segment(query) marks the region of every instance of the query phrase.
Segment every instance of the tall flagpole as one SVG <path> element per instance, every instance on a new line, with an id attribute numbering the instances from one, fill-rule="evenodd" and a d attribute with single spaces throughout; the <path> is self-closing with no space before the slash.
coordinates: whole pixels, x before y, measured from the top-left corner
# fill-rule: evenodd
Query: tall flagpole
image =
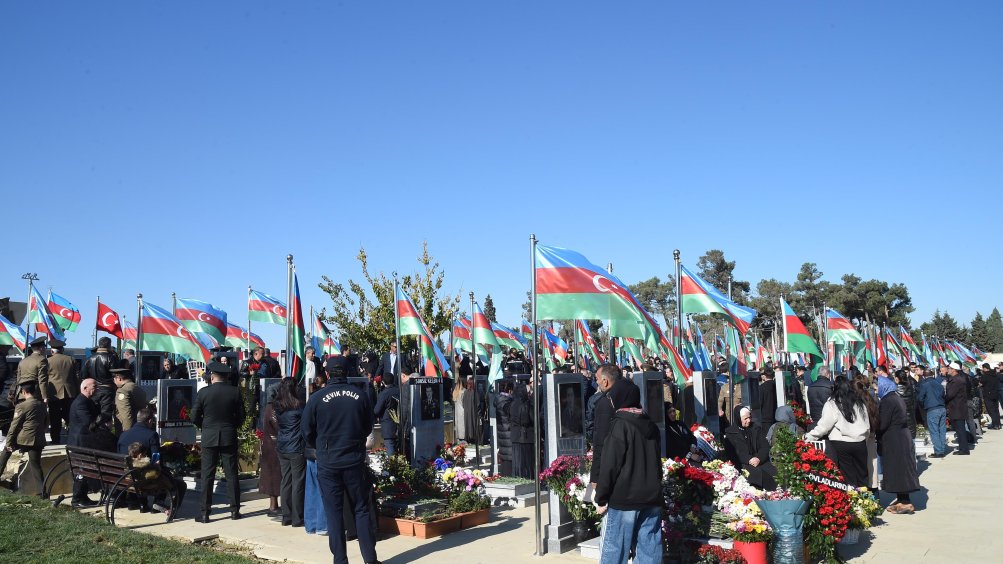
<path id="1" fill-rule="evenodd" d="M 623 365 L 614 353 L 615 349 L 615 338 L 612 333 L 612 321 L 610 318 L 609 323 L 609 333 L 608 362 L 611 362 L 619 366 Z M 607 271 L 611 276 L 613 273 L 613 263 L 609 262 L 607 265 Z"/>
<path id="2" fill-rule="evenodd" d="M 530 235 L 531 250 L 531 319 L 533 331 L 532 344 L 534 356 L 532 367 L 534 415 L 533 420 L 534 448 L 534 468 L 535 532 L 536 550 L 535 555 L 540 556 L 545 554 L 542 533 L 541 497 L 539 476 L 541 467 L 540 452 L 541 448 L 539 426 L 540 400 L 540 391 L 539 358 L 537 354 L 537 343 L 538 339 L 537 326 L 537 294 L 535 273 L 536 269 L 536 250 L 537 240 L 534 233 Z"/>
<path id="3" fill-rule="evenodd" d="M 311 341 L 309 346 L 315 347 L 314 348 L 315 357 L 319 352 L 314 345 L 316 338 L 316 327 L 317 325 L 314 318 L 314 312 L 312 304 L 309 310 L 309 317 L 311 325 L 310 327 L 311 331 Z M 306 373 L 304 368 L 304 397 L 309 397 L 309 382 L 306 377 Z M 322 349 L 322 344 L 320 346 Z M 306 360 L 304 356 L 304 361 Z"/>
<path id="4" fill-rule="evenodd" d="M 397 384 L 399 388 L 400 394 L 398 420 L 398 452 L 404 454 L 406 460 L 412 460 L 408 449 L 406 441 L 408 429 L 410 425 L 410 409 L 411 393 L 405 394 L 403 379 L 404 372 L 401 368 L 399 377 L 391 371 L 391 378 L 398 378 Z M 399 290 L 399 283 L 397 272 L 393 271 L 394 289 L 394 297 L 393 295 L 395 325 L 394 323 L 395 343 L 397 354 L 397 362 L 396 367 L 402 367 L 402 353 L 400 344 L 399 321 L 399 304 L 398 300 Z M 407 396 L 407 409 L 405 410 L 405 395 Z M 409 417 L 405 419 L 405 411 Z"/>
<path id="5" fill-rule="evenodd" d="M 27 343 L 30 343 L 32 334 L 32 323 L 27 322 L 30 317 L 33 282 L 39 279 L 37 273 L 24 273 L 21 278 L 27 280 L 28 284 L 28 297 L 26 303 L 26 312 L 25 316 L 26 326 L 26 349 L 27 347 Z"/>
<path id="6" fill-rule="evenodd" d="M 291 377 L 292 363 L 292 351 L 291 344 L 292 340 L 291 331 L 291 310 L 293 298 L 292 297 L 293 273 L 294 269 L 293 264 L 293 254 L 287 254 L 287 297 L 286 320 L 285 359 L 285 372 L 287 377 Z"/>
<path id="7" fill-rule="evenodd" d="M 92 332 L 93 343 L 92 347 L 95 348 L 97 347 L 97 323 L 95 323 L 93 334 Z M 100 296 L 97 296 L 96 300 L 98 311 L 100 311 Z"/>
<path id="8" fill-rule="evenodd" d="M 471 319 L 471 342 L 473 362 L 473 398 L 475 427 L 474 431 L 475 467 L 480 469 L 481 461 L 479 450 L 479 444 L 481 420 L 478 410 L 477 394 L 476 343 L 476 324 L 475 301 L 474 293 L 469 291 Z M 488 357 L 490 365 L 490 356 L 493 352 L 492 350 Z"/>
<path id="9" fill-rule="evenodd" d="M 673 333 L 673 343 L 678 351 L 681 347 L 681 333 L 683 314 L 683 310 L 681 298 L 682 294 L 681 289 L 681 254 L 679 249 L 673 250 L 673 257 L 675 265 L 676 281 L 676 310 L 677 324 L 680 328 L 680 333 L 678 337 Z"/>
<path id="10" fill-rule="evenodd" d="M 172 316 L 173 314 L 176 318 L 177 302 L 176 292 L 171 292 L 172 308 Z M 176 364 L 178 359 L 179 355 L 172 353 L 171 356 L 174 363 Z M 138 356 L 138 350 L 137 353 Z"/>
<path id="11" fill-rule="evenodd" d="M 137 326 L 136 351 L 137 358 L 135 364 L 135 377 L 136 381 L 140 381 L 140 373 L 142 364 L 139 360 L 140 356 L 139 355 L 142 348 L 142 344 L 143 308 L 143 297 L 142 293 L 137 293 L 137 317 L 138 321 Z"/>
<path id="12" fill-rule="evenodd" d="M 249 304 L 250 299 L 252 292 L 252 286 L 248 284 L 248 293 L 247 316 L 247 347 L 245 353 L 245 359 L 249 359 L 251 350 L 251 322 Z"/>

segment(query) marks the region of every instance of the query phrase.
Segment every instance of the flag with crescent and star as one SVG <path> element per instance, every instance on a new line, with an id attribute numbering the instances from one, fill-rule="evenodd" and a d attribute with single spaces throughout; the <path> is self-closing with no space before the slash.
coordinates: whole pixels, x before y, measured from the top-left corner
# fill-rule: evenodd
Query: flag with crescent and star
<path id="1" fill-rule="evenodd" d="M 104 331 L 121 339 L 125 339 L 119 314 L 101 302 L 98 302 L 97 316 L 96 321 L 96 329 Z"/>
<path id="2" fill-rule="evenodd" d="M 33 323 L 37 332 L 45 333 L 49 339 L 57 339 L 65 341 L 65 337 L 62 331 L 56 322 L 55 318 L 49 310 L 46 302 L 36 288 L 32 286 L 30 294 L 30 301 L 28 309 L 28 321 L 29 325 Z"/>
<path id="3" fill-rule="evenodd" d="M 224 344 L 231 347 L 246 350 L 248 349 L 248 340 L 250 340 L 250 347 L 253 348 L 255 347 L 266 348 L 266 344 L 262 338 L 253 332 L 249 333 L 247 330 L 235 324 L 227 323 L 227 332 Z"/>
<path id="4" fill-rule="evenodd" d="M 175 315 L 188 330 L 194 333 L 205 333 L 212 337 L 217 343 L 224 343 L 227 333 L 227 316 L 226 312 L 210 303 L 200 300 L 188 298 L 178 298 Z"/>
<path id="5" fill-rule="evenodd" d="M 209 359 L 210 353 L 207 347 L 201 342 L 173 315 L 168 311 L 149 303 L 144 302 L 142 306 L 141 331 L 141 342 L 137 345 L 137 350 L 143 350 L 160 351 L 179 354 L 190 359 L 205 361 Z"/>
<path id="6" fill-rule="evenodd" d="M 24 329 L 8 320 L 0 314 L 0 345 L 8 345 L 16 347 L 23 352 L 27 346 L 27 336 Z"/>
<path id="7" fill-rule="evenodd" d="M 339 343 L 335 340 L 331 332 L 321 320 L 319 316 L 315 316 L 314 322 L 313 341 L 314 350 L 319 354 L 337 356 L 342 354 L 342 350 Z"/>
<path id="8" fill-rule="evenodd" d="M 648 348 L 659 351 L 661 357 L 667 360 L 674 370 L 677 381 L 688 381 L 692 376 L 692 371 L 669 341 L 656 321 L 645 309 L 622 281 L 610 273 L 589 262 L 583 255 L 567 249 L 537 245 L 535 252 L 536 307 L 538 319 L 589 319 L 610 320 L 610 335 L 642 339 Z"/>
<path id="9" fill-rule="evenodd" d="M 684 314 L 691 313 L 705 313 L 718 316 L 730 323 L 744 335 L 749 329 L 757 311 L 740 305 L 729 299 L 718 289 L 690 271 L 684 266 L 680 266 L 682 307 Z"/>
<path id="10" fill-rule="evenodd" d="M 249 293 L 248 302 L 248 316 L 249 320 L 282 325 L 286 325 L 287 309 L 285 303 L 267 294 L 253 290 Z"/>
<path id="11" fill-rule="evenodd" d="M 80 310 L 67 299 L 50 291 L 47 305 L 50 311 L 53 315 L 57 325 L 64 331 L 75 331 L 81 319 Z"/>

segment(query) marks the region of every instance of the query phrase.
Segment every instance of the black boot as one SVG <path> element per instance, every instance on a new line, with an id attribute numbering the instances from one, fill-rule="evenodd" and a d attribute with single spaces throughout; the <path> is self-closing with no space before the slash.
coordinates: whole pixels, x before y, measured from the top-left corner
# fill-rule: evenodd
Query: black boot
<path id="1" fill-rule="evenodd" d="M 209 511 L 202 511 L 195 517 L 195 521 L 199 523 L 209 523 Z"/>

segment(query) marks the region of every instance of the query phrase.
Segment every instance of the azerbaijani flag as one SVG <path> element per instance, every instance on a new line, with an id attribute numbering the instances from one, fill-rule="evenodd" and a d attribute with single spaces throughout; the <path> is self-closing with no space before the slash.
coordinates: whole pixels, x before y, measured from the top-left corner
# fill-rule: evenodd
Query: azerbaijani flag
<path id="1" fill-rule="evenodd" d="M 452 334 L 453 348 L 463 351 L 472 352 L 471 329 L 471 323 L 468 318 L 462 317 L 454 320 L 452 327 Z"/>
<path id="2" fill-rule="evenodd" d="M 909 352 L 900 345 L 892 330 L 886 328 L 885 335 L 888 340 L 886 344 L 889 357 L 893 357 L 898 366 L 903 366 L 910 358 Z"/>
<path id="3" fill-rule="evenodd" d="M 483 347 L 487 354 L 501 353 L 501 348 L 500 344 L 496 338 L 490 322 L 484 314 L 479 305 L 478 306 L 475 301 L 472 305 L 473 309 L 472 313 L 473 321 L 472 338 L 478 347 Z"/>
<path id="4" fill-rule="evenodd" d="M 28 341 L 25 331 L 18 325 L 16 325 L 1 315 L 0 316 L 0 344 L 13 346 L 23 352 L 26 350 Z"/>
<path id="5" fill-rule="evenodd" d="M 419 314 L 413 303 L 402 288 L 398 286 L 395 300 L 397 311 L 397 330 L 400 335 L 417 335 L 422 358 L 424 361 L 423 372 L 426 377 L 444 377 L 448 372 L 449 364 L 433 338 L 431 332 Z"/>
<path id="6" fill-rule="evenodd" d="M 827 341 L 846 345 L 851 342 L 863 342 L 864 339 L 849 320 L 834 310 L 830 308 L 826 310 Z"/>
<path id="7" fill-rule="evenodd" d="M 612 274 L 589 262 L 582 254 L 566 249 L 537 245 L 534 258 L 537 299 L 536 303 L 538 319 L 593 319 L 610 320 L 610 335 L 640 338 L 653 350 L 659 350 L 676 372 L 677 379 L 690 379 L 692 373 L 656 322 L 624 284 Z"/>
<path id="8" fill-rule="evenodd" d="M 227 323 L 227 331 L 224 343 L 227 346 L 244 350 L 249 350 L 257 347 L 266 348 L 265 343 L 261 337 L 254 333 L 250 333 L 245 329 L 235 324 Z M 250 339 L 250 346 L 248 342 Z"/>
<path id="9" fill-rule="evenodd" d="M 290 338 L 291 356 L 291 366 L 290 373 L 286 375 L 300 381 L 304 378 L 305 364 L 305 322 L 302 313 L 302 307 L 298 283 L 298 276 L 293 272 L 293 285 L 292 302 L 290 312 L 292 317 L 290 321 L 292 330 Z"/>
<path id="10" fill-rule="evenodd" d="M 784 342 L 784 350 L 789 353 L 803 352 L 812 355 L 818 359 L 822 359 L 822 354 L 816 343 L 810 335 L 804 325 L 784 299 L 780 297 L 781 309 L 783 316 Z M 816 378 L 816 370 L 811 370 L 811 376 L 813 382 Z"/>
<path id="11" fill-rule="evenodd" d="M 134 350 L 138 350 L 137 343 L 138 330 L 136 326 L 127 321 L 123 320 L 121 329 L 122 333 L 123 348 L 130 348 Z"/>
<path id="12" fill-rule="evenodd" d="M 923 355 L 929 367 L 934 367 L 938 365 L 932 349 L 925 335 L 921 333 L 922 340 L 923 346 Z"/>
<path id="13" fill-rule="evenodd" d="M 636 366 L 640 366 L 643 362 L 643 356 L 637 343 L 634 339 L 621 337 L 617 337 L 621 349 L 626 349 L 627 353 L 633 360 Z"/>
<path id="14" fill-rule="evenodd" d="M 682 307 L 683 313 L 704 313 L 721 317 L 732 324 L 744 335 L 748 330 L 756 314 L 755 310 L 740 305 L 729 299 L 715 287 L 691 272 L 683 266 L 680 266 Z"/>
<path id="15" fill-rule="evenodd" d="M 576 327 L 577 337 L 582 346 L 588 354 L 592 361 L 598 364 L 602 364 L 607 361 L 595 342 L 587 324 L 580 320 L 576 320 Z"/>
<path id="16" fill-rule="evenodd" d="M 65 337 L 48 308 L 45 301 L 36 288 L 32 285 L 30 295 L 30 301 L 28 309 L 28 321 L 29 325 L 35 323 L 35 332 L 42 332 L 46 334 L 50 340 L 54 338 L 65 341 Z"/>
<path id="17" fill-rule="evenodd" d="M 698 324 L 692 324 L 695 328 L 697 341 L 696 345 L 699 350 L 698 351 L 701 358 L 700 363 L 702 367 L 702 370 L 714 370 L 714 366 L 708 350 L 701 330 Z"/>
<path id="18" fill-rule="evenodd" d="M 217 343 L 225 342 L 227 334 L 227 316 L 226 312 L 205 301 L 187 298 L 178 298 L 175 315 L 188 330 L 194 333 L 205 333 L 212 337 Z"/>
<path id="19" fill-rule="evenodd" d="M 314 321 L 314 333 L 313 335 L 315 351 L 322 354 L 337 356 L 342 355 L 342 350 L 339 343 L 333 337 L 330 331 L 322 321 L 319 316 L 315 316 Z"/>
<path id="20" fill-rule="evenodd" d="M 560 361 L 562 364 L 566 362 L 568 351 L 568 344 L 558 336 L 548 327 L 543 327 L 542 332 L 543 340 L 545 344 L 545 351 L 549 351 L 552 356 Z"/>
<path id="21" fill-rule="evenodd" d="M 252 321 L 257 321 L 282 325 L 286 325 L 287 309 L 285 303 L 269 295 L 257 291 L 251 290 L 248 299 L 248 319 Z"/>
<path id="22" fill-rule="evenodd" d="M 917 360 L 921 357 L 922 353 L 916 342 L 904 327 L 900 325 L 900 339 L 901 345 L 909 350 L 913 360 Z"/>
<path id="23" fill-rule="evenodd" d="M 142 306 L 142 316 L 141 320 L 142 340 L 136 350 L 163 351 L 182 355 L 191 359 L 206 361 L 211 356 L 208 348 L 202 343 L 174 316 L 169 312 L 152 304 L 144 302 Z"/>
<path id="24" fill-rule="evenodd" d="M 533 335 L 533 330 L 530 324 L 523 320 L 521 323 L 520 331 L 521 335 L 527 342 L 532 339 Z"/>
<path id="25" fill-rule="evenodd" d="M 495 336 L 499 343 L 502 345 L 519 350 L 525 350 L 525 341 L 520 334 L 507 327 L 497 323 L 492 323 L 491 326 Z"/>
<path id="26" fill-rule="evenodd" d="M 50 291 L 49 290 L 48 309 L 53 315 L 55 320 L 60 329 L 64 331 L 75 331 L 81 319 L 81 315 L 79 309 L 68 300 Z"/>

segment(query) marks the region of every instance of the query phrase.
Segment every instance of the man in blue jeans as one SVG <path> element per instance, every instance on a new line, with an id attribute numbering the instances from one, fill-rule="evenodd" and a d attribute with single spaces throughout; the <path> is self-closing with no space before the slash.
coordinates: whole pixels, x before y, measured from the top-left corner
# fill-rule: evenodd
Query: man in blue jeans
<path id="1" fill-rule="evenodd" d="M 935 377 L 933 370 L 926 370 L 917 390 L 917 400 L 924 408 L 926 415 L 926 424 L 934 449 L 933 458 L 942 458 L 946 456 L 947 449 L 946 436 L 946 415 L 945 392 L 941 377 Z"/>
<path id="2" fill-rule="evenodd" d="M 606 522 L 602 531 L 600 564 L 626 564 L 632 555 L 634 564 L 661 564 L 663 551 L 661 524 L 662 496 L 661 485 L 660 434 L 654 423 L 640 408 L 640 392 L 637 386 L 625 379 L 620 379 L 610 388 L 608 395 L 615 410 L 602 450 L 601 466 L 597 479 L 595 499 L 600 514 L 606 513 Z"/>

